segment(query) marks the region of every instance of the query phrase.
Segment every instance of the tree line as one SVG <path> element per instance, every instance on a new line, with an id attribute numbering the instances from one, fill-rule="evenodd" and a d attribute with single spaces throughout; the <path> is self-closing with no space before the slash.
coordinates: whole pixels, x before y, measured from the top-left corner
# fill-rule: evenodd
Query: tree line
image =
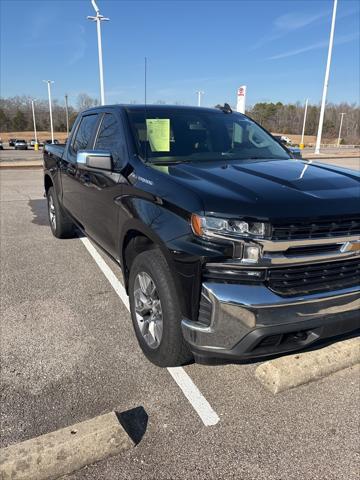
<path id="1" fill-rule="evenodd" d="M 17 96 L 6 98 L 0 98 L 0 132 L 23 131 L 33 131 L 33 119 L 31 102 L 32 98 L 28 96 Z M 43 131 L 50 130 L 49 105 L 47 100 L 35 100 L 35 106 L 36 126 L 38 131 Z M 56 98 L 52 102 L 52 110 L 54 130 L 58 132 L 66 132 L 66 113 L 65 102 L 60 102 Z M 70 106 L 68 108 L 70 129 L 74 122 L 79 111 L 97 105 L 98 101 L 85 93 L 80 93 L 77 98 L 76 107 Z"/>
<path id="2" fill-rule="evenodd" d="M 271 132 L 287 134 L 301 134 L 304 115 L 304 107 L 301 103 L 291 104 L 260 102 L 247 109 L 247 114 Z M 323 129 L 323 138 L 332 139 L 337 138 L 340 124 L 340 114 L 345 112 L 341 136 L 345 144 L 360 144 L 360 109 L 358 105 L 345 103 L 333 104 L 328 103 L 326 107 Z M 33 125 L 31 102 L 31 96 L 18 96 L 7 98 L 0 98 L 0 132 L 21 131 L 32 131 Z M 69 106 L 69 122 L 71 127 L 79 111 L 97 105 L 98 101 L 85 93 L 80 93 L 77 98 L 76 106 Z M 37 131 L 49 130 L 49 109 L 47 100 L 36 100 L 35 105 Z M 65 103 L 55 99 L 52 103 L 54 130 L 60 132 L 66 132 L 66 120 Z M 305 135 L 316 135 L 317 131 L 320 112 L 320 105 L 308 105 Z M 166 104 L 158 99 L 157 104 Z"/>
<path id="3" fill-rule="evenodd" d="M 299 103 L 294 104 L 272 103 L 264 103 L 257 103 L 246 112 L 248 115 L 264 127 L 272 132 L 288 134 L 301 134 L 303 125 L 304 113 L 304 106 Z M 342 143 L 353 144 L 360 144 L 360 109 L 358 105 L 345 103 L 335 104 L 330 103 L 326 105 L 323 129 L 322 138 L 335 139 L 338 137 L 341 117 L 340 113 L 345 113 L 341 133 Z M 308 105 L 305 135 L 317 135 L 318 124 L 320 115 L 320 105 Z"/>

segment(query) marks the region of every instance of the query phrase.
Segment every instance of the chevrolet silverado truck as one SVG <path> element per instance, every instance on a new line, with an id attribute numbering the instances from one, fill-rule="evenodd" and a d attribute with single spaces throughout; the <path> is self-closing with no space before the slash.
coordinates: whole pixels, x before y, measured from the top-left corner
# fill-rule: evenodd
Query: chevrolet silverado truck
<path id="1" fill-rule="evenodd" d="M 303 349 L 324 339 L 357 333 L 359 328 L 359 240 L 360 226 L 359 203 L 360 181 L 357 171 L 295 158 L 264 129 L 245 115 L 233 112 L 226 103 L 223 108 L 211 109 L 201 107 L 121 105 L 92 108 L 79 114 L 66 145 L 46 145 L 44 153 L 44 184 L 50 227 L 55 237 L 64 238 L 83 232 L 121 267 L 124 285 L 129 296 L 131 316 L 137 340 L 148 360 L 162 367 L 180 365 L 192 360 L 208 363 L 255 358 Z"/>

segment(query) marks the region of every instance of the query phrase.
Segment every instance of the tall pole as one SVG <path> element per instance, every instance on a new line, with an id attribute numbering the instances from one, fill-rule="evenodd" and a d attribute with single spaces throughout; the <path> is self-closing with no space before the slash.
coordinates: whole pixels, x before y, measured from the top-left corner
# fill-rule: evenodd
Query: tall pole
<path id="1" fill-rule="evenodd" d="M 341 117 L 339 131 L 338 139 L 337 143 L 337 147 L 340 147 L 341 135 L 343 120 L 343 118 L 346 113 L 341 113 Z"/>
<path id="2" fill-rule="evenodd" d="M 32 108 L 33 121 L 34 129 L 34 136 L 36 146 L 38 144 L 37 135 L 36 124 L 35 113 L 34 104 L 34 100 L 31 100 Z"/>
<path id="3" fill-rule="evenodd" d="M 53 121 L 52 112 L 51 92 L 51 84 L 55 82 L 54 81 L 48 80 L 43 80 L 46 84 L 47 82 L 48 90 L 48 94 L 49 108 L 50 120 L 51 134 L 51 138 L 53 144 L 54 142 Z"/>
<path id="4" fill-rule="evenodd" d="M 305 102 L 305 106 L 304 115 L 303 123 L 302 134 L 301 139 L 300 148 L 304 148 L 304 138 L 306 122 L 307 113 L 308 103 L 308 97 Z"/>
<path id="5" fill-rule="evenodd" d="M 67 138 L 69 135 L 69 121 L 68 104 L 68 96 L 69 95 L 65 94 L 65 102 L 66 118 L 66 122 Z"/>
<path id="6" fill-rule="evenodd" d="M 198 105 L 200 108 L 201 104 L 201 96 L 206 92 L 202 91 L 197 91 L 196 94 L 197 92 L 198 100 Z"/>
<path id="7" fill-rule="evenodd" d="M 91 0 L 92 5 L 96 13 L 96 16 L 88 16 L 87 19 L 95 21 L 97 26 L 97 31 L 98 53 L 99 72 L 100 86 L 100 100 L 101 106 L 105 104 L 104 82 L 103 67 L 102 45 L 101 30 L 101 21 L 108 21 L 109 19 L 102 16 L 96 3 L 95 0 Z"/>
<path id="8" fill-rule="evenodd" d="M 328 85 L 332 53 L 334 35 L 335 25 L 337 6 L 337 0 L 334 0 L 333 9 L 331 28 L 328 52 L 327 62 L 325 75 L 324 82 L 322 99 L 318 129 L 316 144 L 315 150 L 315 154 L 320 154 L 320 148 L 324 117 Z"/>
<path id="9" fill-rule="evenodd" d="M 100 87 L 101 105 L 104 105 L 105 103 L 104 83 L 103 68 L 102 48 L 101 33 L 101 22 L 99 18 L 97 18 L 97 28 L 98 48 L 99 70 L 100 83 Z"/>

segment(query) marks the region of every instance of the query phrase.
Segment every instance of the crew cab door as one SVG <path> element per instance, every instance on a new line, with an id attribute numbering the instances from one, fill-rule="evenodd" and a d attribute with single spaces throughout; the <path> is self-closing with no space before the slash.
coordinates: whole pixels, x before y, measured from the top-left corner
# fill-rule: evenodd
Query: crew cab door
<path id="1" fill-rule="evenodd" d="M 128 155 L 121 117 L 115 111 L 107 110 L 102 110 L 100 122 L 93 143 L 92 150 L 109 152 L 112 156 L 112 170 L 108 171 L 93 168 L 79 169 L 79 177 L 81 185 L 82 211 L 81 216 L 85 232 L 115 258 L 119 259 L 118 244 L 118 237 L 119 233 L 118 226 L 119 209 L 115 199 L 121 195 L 123 182 L 127 182 L 121 173 L 121 169 L 127 162 Z"/>
<path id="2" fill-rule="evenodd" d="M 61 162 L 62 202 L 67 211 L 83 226 L 83 184 L 82 186 L 83 179 L 79 176 L 79 172 L 77 164 L 77 152 L 80 150 L 86 150 L 95 136 L 96 127 L 99 120 L 99 115 L 97 112 L 82 116 L 75 128 L 74 133 Z"/>

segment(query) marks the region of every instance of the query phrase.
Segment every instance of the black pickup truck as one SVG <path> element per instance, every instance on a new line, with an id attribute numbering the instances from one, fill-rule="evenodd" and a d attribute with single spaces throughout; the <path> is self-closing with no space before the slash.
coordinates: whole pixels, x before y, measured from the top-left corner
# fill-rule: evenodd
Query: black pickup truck
<path id="1" fill-rule="evenodd" d="M 226 104 L 221 110 L 196 107 L 123 105 L 95 107 L 79 114 L 66 145 L 47 145 L 44 152 L 44 184 L 52 233 L 59 238 L 75 235 L 78 227 L 120 265 L 130 302 L 132 320 L 138 341 L 147 358 L 159 366 L 180 365 L 192 359 L 205 363 L 258 357 L 282 353 L 304 348 L 320 340 L 357 331 L 359 327 L 358 309 L 359 289 L 359 235 L 360 231 L 359 198 L 360 185 L 358 172 L 333 166 L 293 158 L 290 151 L 250 118 L 235 112 Z"/>

